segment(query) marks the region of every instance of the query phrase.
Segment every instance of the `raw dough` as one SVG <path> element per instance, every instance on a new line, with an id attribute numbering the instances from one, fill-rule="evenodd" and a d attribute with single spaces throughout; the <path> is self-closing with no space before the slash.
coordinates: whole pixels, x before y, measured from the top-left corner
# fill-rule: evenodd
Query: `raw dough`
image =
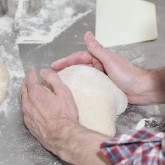
<path id="1" fill-rule="evenodd" d="M 8 71 L 6 66 L 0 58 L 0 105 L 2 103 L 5 98 L 7 93 L 8 87 L 10 80 L 9 72 Z"/>
<path id="2" fill-rule="evenodd" d="M 97 0 L 97 4 L 96 25 L 96 39 L 99 41 L 106 47 L 116 46 L 126 44 L 134 43 L 151 40 L 156 39 L 158 35 L 157 30 L 156 12 L 155 5 L 149 2 L 147 2 L 140 0 Z"/>
<path id="3" fill-rule="evenodd" d="M 111 136 L 114 136 L 116 132 L 115 123 L 116 119 L 116 115 L 118 115 L 122 113 L 126 109 L 128 101 L 126 96 L 109 78 L 109 77 L 102 72 L 94 68 L 86 66 L 80 65 L 75 65 L 70 67 L 66 68 L 58 73 L 63 82 L 70 88 L 72 92 L 79 111 L 79 122 L 84 126 L 95 131 Z"/>

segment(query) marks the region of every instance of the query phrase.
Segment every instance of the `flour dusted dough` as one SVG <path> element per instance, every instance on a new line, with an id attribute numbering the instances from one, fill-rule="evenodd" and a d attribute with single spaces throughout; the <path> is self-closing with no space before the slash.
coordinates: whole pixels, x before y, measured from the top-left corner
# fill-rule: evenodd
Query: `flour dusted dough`
<path id="1" fill-rule="evenodd" d="M 90 129 L 110 136 L 114 136 L 116 132 L 115 124 L 116 120 L 116 115 L 123 113 L 127 106 L 127 98 L 125 94 L 109 79 L 110 78 L 100 71 L 94 68 L 86 66 L 80 65 L 75 65 L 70 67 L 66 68 L 58 73 L 63 82 L 70 88 L 72 92 L 79 111 L 79 122 L 84 126 Z"/>
<path id="2" fill-rule="evenodd" d="M 7 91 L 10 79 L 9 73 L 6 66 L 0 58 L 0 105 L 2 103 L 6 96 Z"/>
<path id="3" fill-rule="evenodd" d="M 147 2 L 140 0 L 97 0 L 97 4 L 96 25 L 96 39 L 99 41 L 106 47 L 116 46 L 126 44 L 141 42 L 156 39 L 158 35 L 157 33 L 157 29 L 156 12 L 155 6 L 153 3 Z"/>

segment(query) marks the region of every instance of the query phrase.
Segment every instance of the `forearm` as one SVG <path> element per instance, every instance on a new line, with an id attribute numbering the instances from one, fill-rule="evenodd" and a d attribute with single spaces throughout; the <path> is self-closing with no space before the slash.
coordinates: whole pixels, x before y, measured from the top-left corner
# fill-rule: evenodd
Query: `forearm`
<path id="1" fill-rule="evenodd" d="M 82 126 L 78 124 L 72 123 L 69 121 L 65 121 L 63 122 L 68 122 L 66 127 L 61 129 L 60 133 L 58 134 L 58 138 L 56 138 L 54 146 L 58 156 L 63 160 L 67 162 L 71 163 L 75 165 L 84 165 L 91 164 L 104 165 L 108 164 L 100 151 L 100 144 L 105 141 L 109 140 L 110 138 L 106 136 L 100 134 L 87 129 Z"/>

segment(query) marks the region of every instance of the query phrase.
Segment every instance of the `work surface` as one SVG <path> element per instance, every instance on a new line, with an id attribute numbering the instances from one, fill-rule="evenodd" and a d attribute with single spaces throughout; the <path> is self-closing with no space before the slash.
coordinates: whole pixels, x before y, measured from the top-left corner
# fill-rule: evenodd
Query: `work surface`
<path id="1" fill-rule="evenodd" d="M 56 27 L 55 40 L 47 45 L 29 45 L 23 44 L 19 45 L 21 58 L 20 58 L 16 41 L 17 33 L 12 32 L 12 27 L 13 19 L 6 16 L 0 18 L 0 25 L 5 23 L 5 27 L 0 26 L 0 56 L 6 63 L 9 69 L 11 81 L 7 98 L 0 107 L 0 165 L 58 165 L 65 164 L 53 155 L 46 151 L 30 134 L 23 124 L 22 112 L 21 112 L 19 100 L 19 90 L 24 77 L 24 73 L 21 60 L 26 61 L 24 64 L 26 70 L 33 65 L 38 71 L 42 68 L 49 67 L 51 62 L 77 51 L 86 49 L 83 42 L 83 35 L 88 29 L 94 32 L 95 18 L 95 1 L 80 0 L 76 1 L 72 0 L 64 2 L 58 2 L 58 0 L 47 6 L 48 10 L 52 10 L 54 6 L 56 11 L 66 9 L 65 12 L 69 15 L 67 19 L 57 13 L 55 19 L 55 13 L 49 15 L 48 22 L 42 25 L 43 21 L 40 20 L 40 25 L 36 24 L 39 23 L 35 19 L 28 24 L 28 21 L 21 26 L 19 36 L 24 35 L 31 35 L 38 27 L 38 33 L 45 33 L 49 31 L 49 26 L 56 21 L 59 23 Z M 111 48 L 112 51 L 119 53 L 126 57 L 135 64 L 141 67 L 148 68 L 155 68 L 165 66 L 164 62 L 165 60 L 165 24 L 164 20 L 165 10 L 165 0 L 153 1 L 157 7 L 157 16 L 159 37 L 158 40 L 149 42 L 125 46 Z M 161 131 L 165 131 L 165 123 L 164 119 L 165 109 L 165 105 L 157 106 L 159 105 L 149 106 L 139 106 L 129 105 L 125 113 L 117 118 L 117 133 L 125 133 L 135 131 L 144 127 L 147 128 Z"/>

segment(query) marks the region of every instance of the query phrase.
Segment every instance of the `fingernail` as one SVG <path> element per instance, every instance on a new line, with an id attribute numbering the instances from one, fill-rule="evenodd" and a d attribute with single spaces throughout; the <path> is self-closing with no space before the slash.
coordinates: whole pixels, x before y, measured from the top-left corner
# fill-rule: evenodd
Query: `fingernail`
<path id="1" fill-rule="evenodd" d="M 53 62 L 51 65 L 52 69 L 56 63 L 57 62 Z"/>
<path id="2" fill-rule="evenodd" d="M 61 58 L 63 59 L 59 59 L 58 61 L 52 63 L 51 66 L 52 68 L 57 67 L 59 66 L 57 65 L 61 65 L 59 64 L 65 60 L 65 58 Z"/>
<path id="3" fill-rule="evenodd" d="M 58 61 L 54 62 L 51 64 L 52 69 L 53 68 L 55 67 L 61 62 Z"/>
<path id="4" fill-rule="evenodd" d="M 27 72 L 27 74 L 30 74 L 31 72 L 35 72 L 35 68 L 33 67 L 31 67 Z"/>

